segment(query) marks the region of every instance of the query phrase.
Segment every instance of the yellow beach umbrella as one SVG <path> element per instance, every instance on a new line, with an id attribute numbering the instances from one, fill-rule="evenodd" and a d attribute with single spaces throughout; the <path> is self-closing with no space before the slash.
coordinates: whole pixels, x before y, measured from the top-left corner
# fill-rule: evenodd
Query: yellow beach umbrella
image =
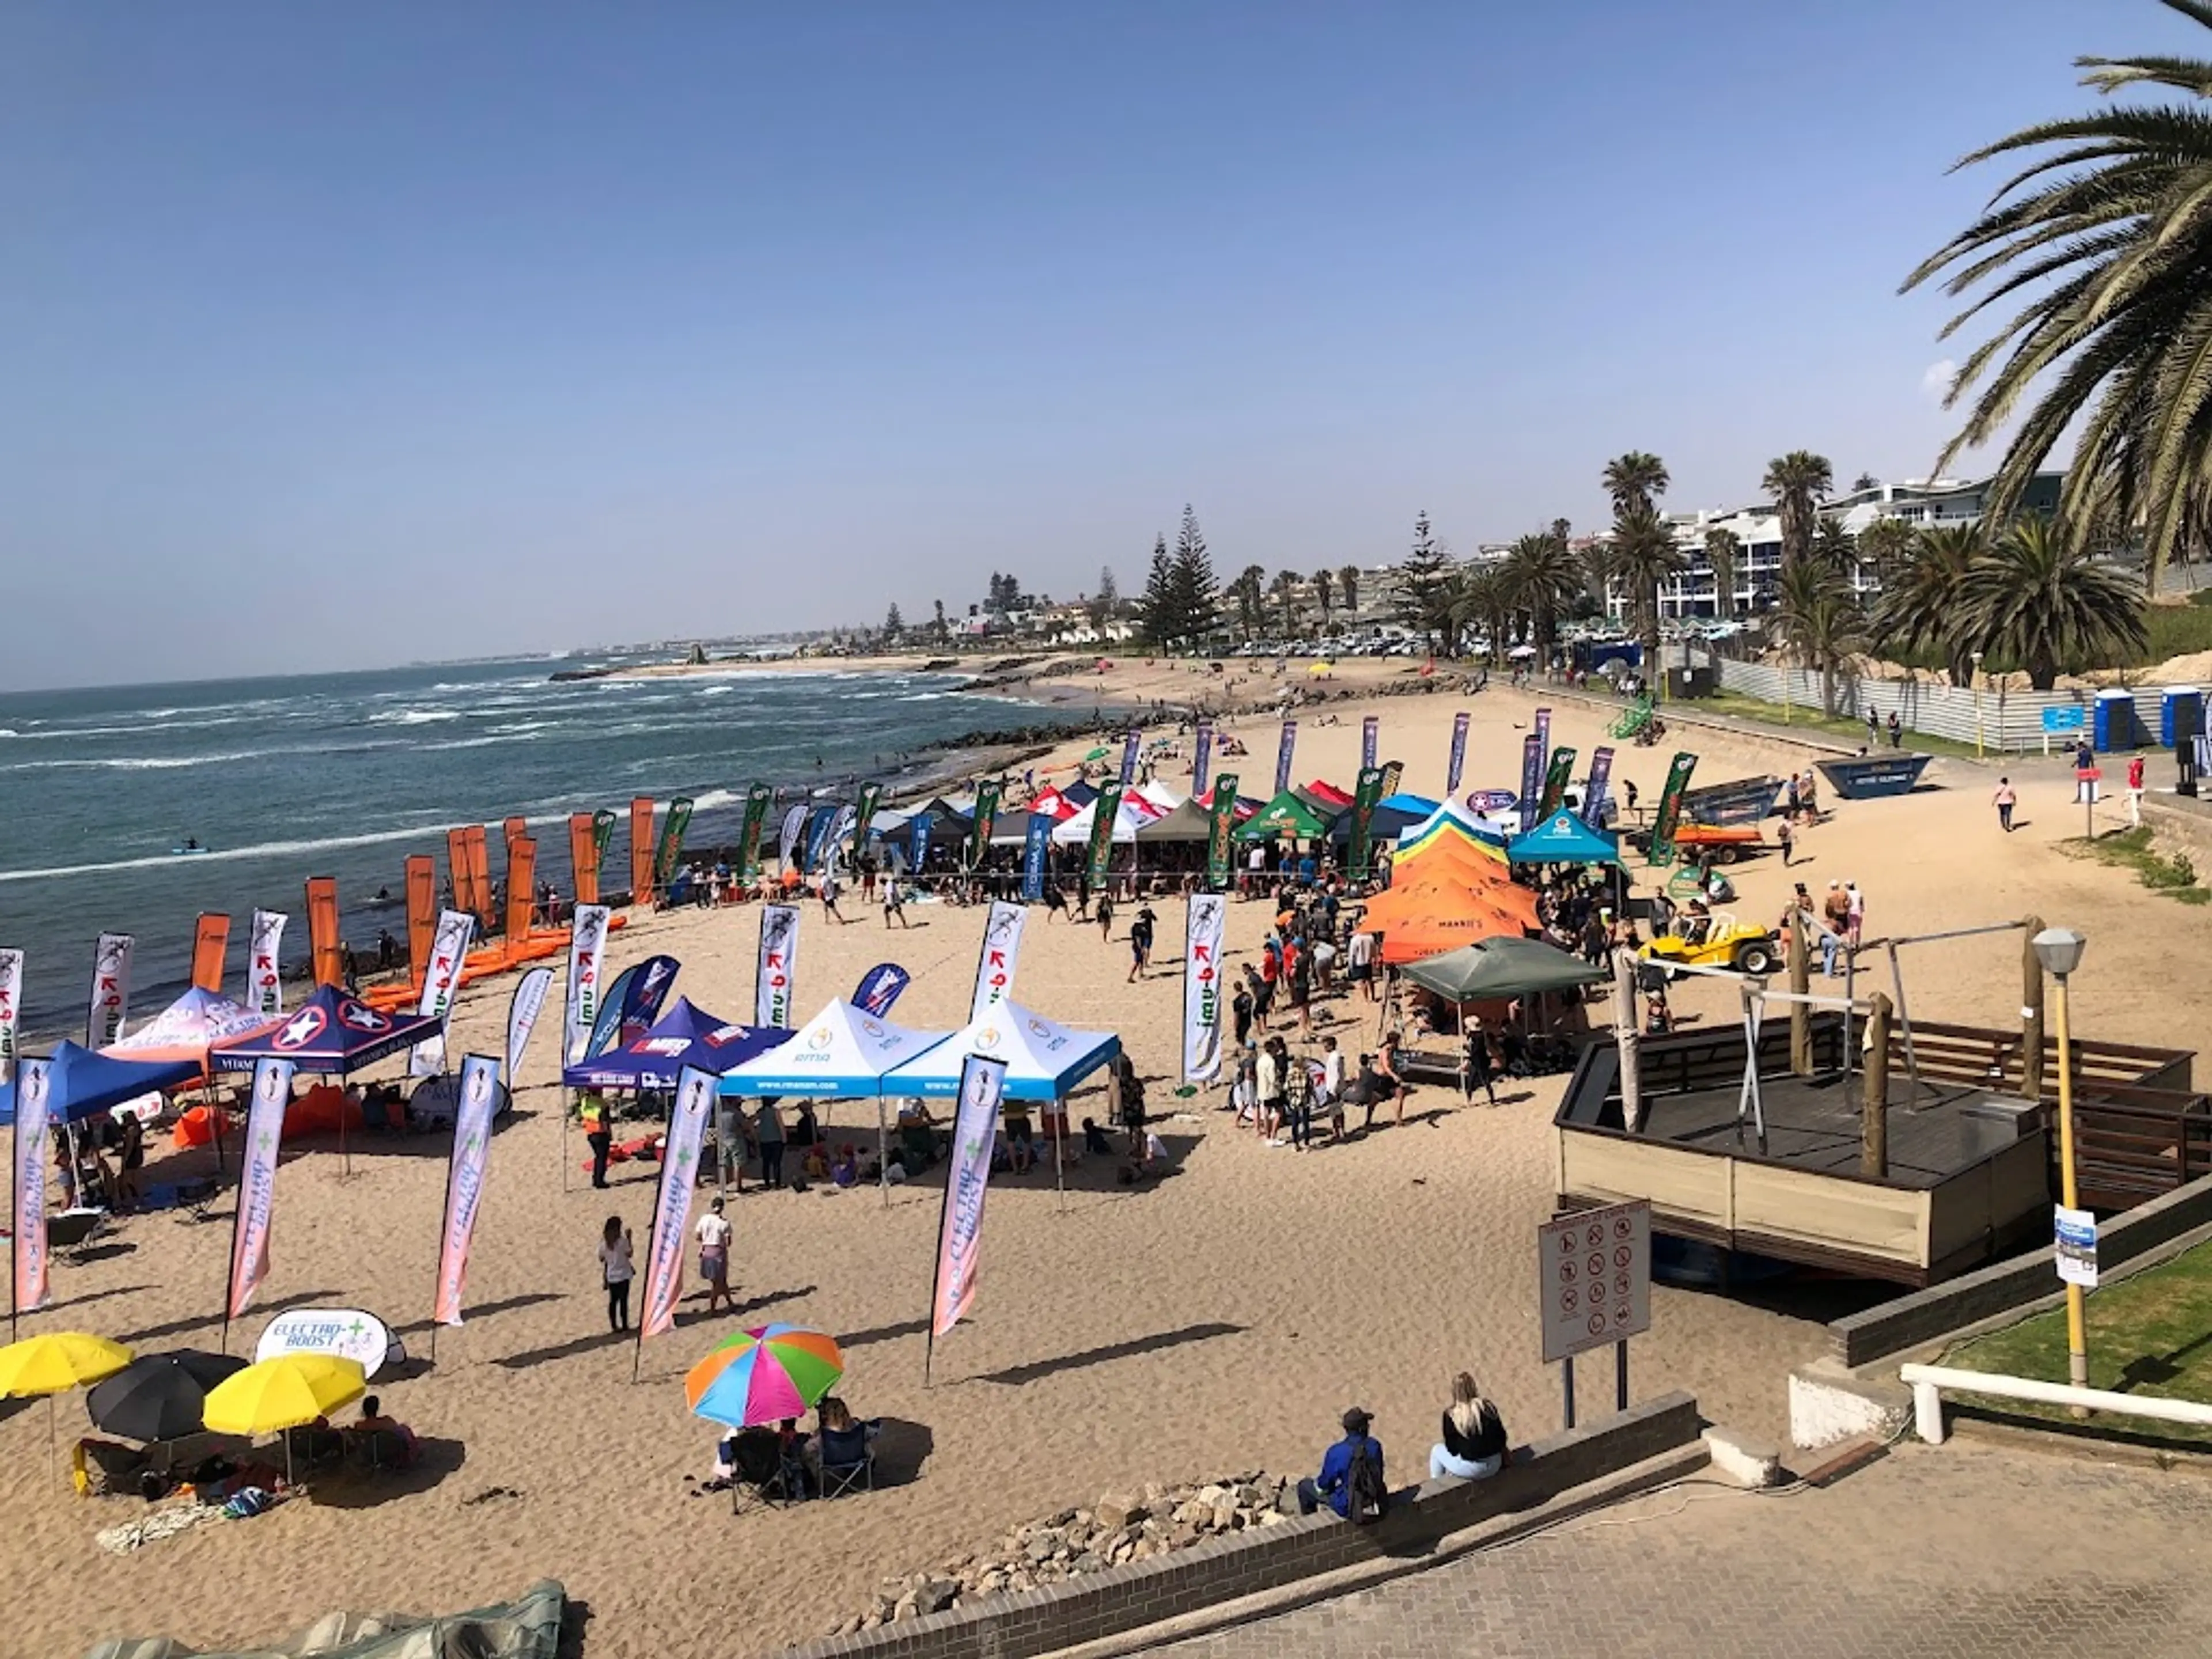
<path id="1" fill-rule="evenodd" d="M 300 1352 L 279 1356 L 249 1365 L 218 1384 L 205 1398 L 204 1421 L 209 1431 L 252 1437 L 310 1424 L 365 1393 L 366 1379 L 362 1365 L 353 1360 L 322 1353 Z"/>
<path id="2" fill-rule="evenodd" d="M 131 1352 L 117 1343 L 86 1334 L 63 1332 L 40 1334 L 0 1347 L 0 1396 L 20 1397 L 49 1395 L 95 1382 L 124 1369 L 131 1360 Z"/>

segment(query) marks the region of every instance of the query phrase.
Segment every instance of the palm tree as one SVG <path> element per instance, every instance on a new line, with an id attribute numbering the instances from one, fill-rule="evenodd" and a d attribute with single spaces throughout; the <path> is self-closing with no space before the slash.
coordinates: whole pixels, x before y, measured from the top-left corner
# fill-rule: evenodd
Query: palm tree
<path id="1" fill-rule="evenodd" d="M 1612 532 L 1609 574 L 1624 587 L 1630 599 L 1644 653 L 1644 673 L 1648 678 L 1656 673 L 1660 647 L 1659 587 L 1662 580 L 1686 568 L 1687 560 L 1677 544 L 1673 527 L 1650 505 L 1632 506 L 1618 515 Z"/>
<path id="2" fill-rule="evenodd" d="M 1742 544 L 1734 532 L 1717 525 L 1707 530 L 1704 542 L 1704 554 L 1715 579 L 1716 615 L 1725 619 L 1735 617 L 1735 580 Z"/>
<path id="3" fill-rule="evenodd" d="M 1357 565 L 1347 563 L 1337 571 L 1337 585 L 1341 596 L 1344 610 L 1356 617 L 1358 608 L 1360 572 Z"/>
<path id="4" fill-rule="evenodd" d="M 1513 544 L 1498 571 L 1514 605 L 1528 612 L 1534 642 L 1543 663 L 1549 664 L 1559 609 L 1583 586 L 1583 574 L 1566 544 L 1546 533 L 1522 536 Z"/>
<path id="5" fill-rule="evenodd" d="M 1295 573 L 1285 570 L 1278 573 L 1269 590 L 1279 604 L 1285 641 L 1297 633 L 1298 626 L 1298 611 L 1296 597 L 1296 590 L 1300 580 Z"/>
<path id="6" fill-rule="evenodd" d="M 2107 661 L 2123 649 L 2141 652 L 2148 648 L 2142 589 L 2134 576 L 2107 562 L 2100 562 L 2060 526 L 2032 517 L 2015 524 L 1995 545 L 1969 565 L 1959 590 L 1964 627 L 1982 650 L 2021 662 L 2036 690 L 2050 690 L 2062 670 Z"/>
<path id="7" fill-rule="evenodd" d="M 1656 455 L 1642 452 L 1629 452 L 1606 465 L 1601 479 L 1618 514 L 1637 507 L 1651 507 L 1669 486 L 1671 480 L 1664 462 Z"/>
<path id="8" fill-rule="evenodd" d="M 1914 534 L 1908 529 L 1910 551 L 1885 568 L 1883 589 L 1870 617 L 1870 636 L 1880 649 L 1899 647 L 1907 652 L 1932 649 L 1942 653 L 1951 684 L 1962 688 L 1972 684 L 1974 640 L 1966 629 L 1962 586 L 1969 568 L 1984 552 L 1984 533 L 1980 524 L 1942 526 Z"/>
<path id="9" fill-rule="evenodd" d="M 1836 515 L 1823 515 L 1820 520 L 1812 550 L 1814 556 L 1849 580 L 1859 561 L 1857 537 L 1846 528 L 1841 518 Z"/>
<path id="10" fill-rule="evenodd" d="M 1865 642 L 1865 617 L 1851 590 L 1848 576 L 1824 561 L 1807 558 L 1787 568 L 1782 575 L 1778 625 L 1785 646 L 1820 674 L 1823 711 L 1831 714 L 1835 711 L 1834 678 L 1837 668 Z"/>
<path id="11" fill-rule="evenodd" d="M 2108 107 L 2026 128 L 1966 156 L 1959 167 L 2007 157 L 2021 163 L 1984 212 L 1906 277 L 1905 290 L 1941 276 L 1950 296 L 1984 289 L 1944 330 L 1955 334 L 1989 306 L 2025 288 L 2032 295 L 1962 362 L 1946 406 L 1973 396 L 1963 426 L 1937 464 L 2014 428 L 1990 485 L 1984 515 L 2002 524 L 2019 509 L 2029 483 L 2063 436 L 2080 431 L 2059 501 L 2060 523 L 2083 536 L 2108 504 L 2119 524 L 2139 525 L 2152 582 L 2179 550 L 2192 507 L 2212 485 L 2212 379 L 2203 372 L 2208 339 L 2212 337 L 2212 219 L 2203 210 L 2212 185 L 2212 61 L 2164 54 L 2130 58 L 2080 58 L 2084 85 L 2106 94 L 2138 88 L 2156 89 L 2166 101 Z M 2212 4 L 2204 0 L 2162 0 L 2168 9 L 2212 29 Z"/>
<path id="12" fill-rule="evenodd" d="M 1832 471 L 1827 458 L 1798 449 L 1770 462 L 1760 487 L 1776 498 L 1780 521 L 1783 574 L 1806 556 L 1812 546 L 1817 502 L 1832 489 Z"/>
<path id="13" fill-rule="evenodd" d="M 1247 566 L 1226 589 L 1236 602 L 1240 626 L 1249 641 L 1257 637 L 1263 620 L 1262 611 L 1265 576 L 1263 568 L 1255 564 Z"/>
<path id="14" fill-rule="evenodd" d="M 1311 580 L 1322 616 L 1322 630 L 1325 633 L 1329 632 L 1333 593 L 1334 573 L 1326 568 L 1315 571 Z"/>
<path id="15" fill-rule="evenodd" d="M 1454 588 L 1450 618 L 1455 632 L 1472 628 L 1486 636 L 1490 656 L 1501 659 L 1508 646 L 1511 618 L 1517 607 L 1511 582 L 1505 566 L 1498 563 L 1464 574 Z"/>
<path id="16" fill-rule="evenodd" d="M 1872 520 L 1857 536 L 1857 556 L 1887 582 L 1892 574 L 1904 568 L 1915 555 L 1917 532 L 1912 526 L 1898 518 L 1885 516 Z"/>

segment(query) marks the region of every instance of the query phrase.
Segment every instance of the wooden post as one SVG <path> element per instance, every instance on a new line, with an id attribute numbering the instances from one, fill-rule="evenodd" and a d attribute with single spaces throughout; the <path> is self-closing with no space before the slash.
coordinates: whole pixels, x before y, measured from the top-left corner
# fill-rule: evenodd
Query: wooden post
<path id="1" fill-rule="evenodd" d="M 1869 1012 L 1865 1028 L 1865 1046 L 1863 1080 L 1863 1137 L 1862 1174 L 1869 1180 L 1887 1178 L 1887 1121 L 1890 1025 L 1893 1006 L 1888 997 L 1877 990 L 1869 999 Z"/>
<path id="2" fill-rule="evenodd" d="M 2045 926 L 2039 916 L 2029 915 L 2023 921 L 2022 973 L 2023 997 L 2021 1012 L 2022 1034 L 2021 1095 L 2031 1102 L 2040 1099 L 2044 1079 L 2044 975 L 2034 948 L 2034 939 Z"/>
<path id="3" fill-rule="evenodd" d="M 1810 995 L 1809 960 L 1802 911 L 1793 906 L 1787 922 L 1788 937 L 1785 942 L 1790 991 L 1795 998 L 1804 999 Z M 1790 1006 L 1791 1072 L 1799 1077 L 1811 1077 L 1814 1072 L 1808 1002 L 1794 1000 Z"/>

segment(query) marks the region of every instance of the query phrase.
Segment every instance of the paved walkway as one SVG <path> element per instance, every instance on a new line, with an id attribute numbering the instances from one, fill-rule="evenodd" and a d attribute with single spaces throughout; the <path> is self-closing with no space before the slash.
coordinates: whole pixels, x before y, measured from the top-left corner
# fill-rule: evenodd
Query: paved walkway
<path id="1" fill-rule="evenodd" d="M 1984 1659 L 2127 1653 L 2133 1659 L 2199 1659 L 2212 1648 L 2212 1475 L 2101 1465 L 2030 1451 L 1955 1442 L 1939 1449 L 1907 1443 L 1826 1490 L 1755 1497 L 1704 1484 L 1674 1488 L 1565 1523 L 1559 1531 L 1449 1563 L 1373 1589 L 1161 1650 L 1183 1659 Z"/>

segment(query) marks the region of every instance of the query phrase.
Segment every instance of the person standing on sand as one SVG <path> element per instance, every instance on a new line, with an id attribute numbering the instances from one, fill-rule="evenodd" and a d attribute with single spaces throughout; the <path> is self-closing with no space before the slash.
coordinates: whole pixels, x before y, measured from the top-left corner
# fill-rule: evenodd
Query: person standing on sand
<path id="1" fill-rule="evenodd" d="M 2130 759 L 2126 777 L 2126 785 L 2130 810 L 2131 828 L 2140 828 L 2142 824 L 2142 805 L 2145 792 L 2146 762 L 2142 756 L 2138 755 Z"/>
<path id="2" fill-rule="evenodd" d="M 837 909 L 838 885 L 834 862 L 825 866 L 821 879 L 819 895 L 826 917 L 842 925 L 848 921 Z"/>
<path id="3" fill-rule="evenodd" d="M 1110 942 L 1113 915 L 1113 908 L 1110 896 L 1103 890 L 1097 897 L 1097 918 L 1101 929 L 1102 942 Z"/>
<path id="4" fill-rule="evenodd" d="M 896 873 L 885 875 L 881 886 L 881 894 L 884 923 L 888 930 L 895 915 L 902 927 L 910 928 L 911 923 L 905 912 L 904 903 L 905 895 L 903 881 Z"/>
<path id="5" fill-rule="evenodd" d="M 1139 908 L 1129 931 L 1133 960 L 1127 982 L 1132 982 L 1144 975 L 1148 967 L 1156 916 L 1149 906 Z"/>
<path id="6" fill-rule="evenodd" d="M 782 1164 L 785 1145 L 785 1136 L 777 1102 L 772 1098 L 763 1101 L 756 1115 L 757 1135 L 763 1186 L 772 1190 L 782 1186 Z"/>
<path id="7" fill-rule="evenodd" d="M 734 1230 L 724 1213 L 725 1200 L 718 1195 L 713 1200 L 708 1212 L 701 1218 L 696 1228 L 701 1274 L 708 1285 L 707 1312 L 713 1314 L 718 1301 L 734 1314 L 736 1310 L 728 1280 L 729 1250 Z"/>
<path id="8" fill-rule="evenodd" d="M 1992 798 L 1996 809 L 2002 830 L 2008 835 L 2014 828 L 2013 817 L 2017 795 L 2008 777 L 2001 776 L 2000 782 Z"/>
<path id="9" fill-rule="evenodd" d="M 592 1185 L 596 1188 L 607 1188 L 606 1170 L 611 1143 L 610 1108 L 603 1094 L 596 1089 L 586 1089 L 579 1096 L 579 1112 L 592 1159 Z"/>
<path id="10" fill-rule="evenodd" d="M 1778 830 L 1778 842 L 1782 856 L 1782 866 L 1786 869 L 1791 866 L 1795 845 L 1795 833 L 1791 817 L 1784 817 Z M 1793 779 L 1792 796 L 1795 793 Z"/>
<path id="11" fill-rule="evenodd" d="M 633 1239 L 618 1215 L 610 1215 L 605 1221 L 598 1255 L 607 1297 L 607 1316 L 611 1331 L 618 1334 L 629 1330 L 629 1294 L 635 1272 Z"/>

